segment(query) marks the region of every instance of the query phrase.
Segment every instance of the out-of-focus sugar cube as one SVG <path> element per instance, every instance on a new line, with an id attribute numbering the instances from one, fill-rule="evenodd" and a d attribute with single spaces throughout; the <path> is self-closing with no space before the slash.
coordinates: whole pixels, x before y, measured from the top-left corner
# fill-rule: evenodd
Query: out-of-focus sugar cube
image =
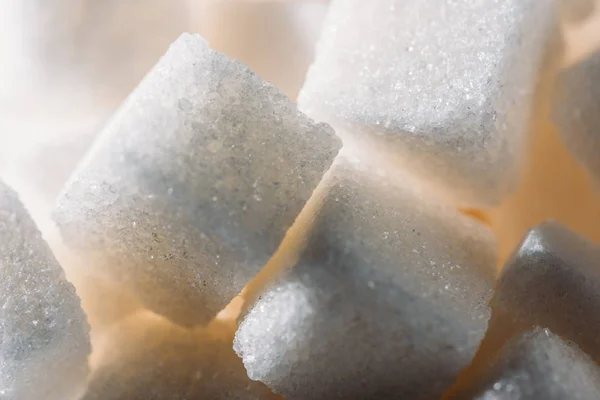
<path id="1" fill-rule="evenodd" d="M 496 205 L 514 187 L 520 167 L 534 90 L 551 45 L 559 33 L 554 1 L 524 0 L 467 0 L 445 1 L 421 0 L 387 0 L 367 2 L 362 0 L 333 0 L 316 55 L 298 100 L 300 109 L 313 118 L 331 123 L 340 134 L 367 147 L 369 152 L 381 151 L 390 156 L 402 167 L 410 169 L 448 193 L 460 205 Z"/>
<path id="2" fill-rule="evenodd" d="M 568 68 L 561 73 L 557 80 L 556 96 L 554 106 L 554 119 L 559 129 L 561 136 L 567 147 L 589 171 L 597 182 L 600 182 L 600 132 L 598 128 L 600 121 L 600 51 L 597 51 L 582 61 Z"/>
<path id="3" fill-rule="evenodd" d="M 595 359 L 600 361 L 600 248 L 557 223 L 547 222 L 530 231 L 519 248 L 505 266 L 498 281 L 496 290 L 491 302 L 495 324 L 503 329 L 509 337 L 535 326 L 547 327 L 565 339 L 573 341 L 584 351 Z"/>
<path id="4" fill-rule="evenodd" d="M 0 181 L 0 305 L 0 398 L 10 400 L 32 399 L 65 400 L 76 394 L 87 373 L 87 358 L 90 351 L 88 324 L 73 286 L 65 280 L 63 272 L 29 215 L 20 202 L 15 192 Z"/>
<path id="5" fill-rule="evenodd" d="M 232 400 L 273 399 L 277 398 L 261 383 L 250 381 L 241 362 L 232 349 L 231 340 L 213 338 L 208 332 L 194 332 L 183 329 L 158 316 L 149 312 L 141 312 L 130 317 L 114 327 L 107 335 L 98 349 L 100 353 L 97 366 L 91 376 L 86 393 L 81 400 L 162 400 L 223 399 Z"/>
<path id="6" fill-rule="evenodd" d="M 187 34 L 178 39 L 116 114 L 68 184 L 55 211 L 55 219 L 67 244 L 77 251 L 86 253 L 96 269 L 129 287 L 147 307 L 183 324 L 205 323 L 224 307 L 263 266 L 273 253 L 339 150 L 341 144 L 327 125 L 314 123 L 298 111 L 292 102 L 241 64 L 211 50 L 200 36 Z"/>
<path id="7" fill-rule="evenodd" d="M 579 22 L 585 19 L 593 13 L 596 7 L 597 0 L 561 0 L 559 4 L 563 18 L 564 18 L 569 22 Z"/>
<path id="8" fill-rule="evenodd" d="M 470 361 L 486 330 L 489 313 L 487 302 L 491 296 L 495 259 L 495 243 L 487 228 L 447 207 L 373 173 L 340 161 L 327 176 L 327 192 L 296 266 L 286 271 L 266 288 L 254 305 L 247 311 L 236 335 L 234 347 L 243 360 L 250 377 L 263 382 L 287 399 L 438 398 Z"/>
<path id="9" fill-rule="evenodd" d="M 478 378 L 469 389 L 451 398 L 470 400 L 535 400 L 539 399 L 552 400 L 592 400 L 600 398 L 600 372 L 597 365 L 573 343 L 564 341 L 548 329 L 536 328 L 520 336 L 515 338 L 504 346 L 487 368 L 479 373 Z"/>

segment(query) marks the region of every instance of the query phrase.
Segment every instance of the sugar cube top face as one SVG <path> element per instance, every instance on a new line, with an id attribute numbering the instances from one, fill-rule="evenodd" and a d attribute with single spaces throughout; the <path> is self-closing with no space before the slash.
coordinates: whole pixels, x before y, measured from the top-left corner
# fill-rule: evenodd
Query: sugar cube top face
<path id="1" fill-rule="evenodd" d="M 316 55 L 298 100 L 300 109 L 315 119 L 329 122 L 343 135 L 392 154 L 405 167 L 442 187 L 461 205 L 493 205 L 498 203 L 514 184 L 521 158 L 534 90 L 549 44 L 557 31 L 556 14 L 553 1 L 525 0 L 333 0 Z"/>
<path id="2" fill-rule="evenodd" d="M 53 214 L 66 243 L 75 250 L 86 252 L 96 269 L 132 288 L 145 306 L 182 324 L 205 323 L 226 305 L 263 266 L 277 248 L 286 231 L 301 210 L 339 150 L 341 143 L 327 125 L 317 124 L 299 112 L 291 101 L 241 64 L 211 50 L 201 36 L 184 34 L 178 39 L 122 106 L 71 179 Z"/>
<path id="3" fill-rule="evenodd" d="M 502 322 L 503 328 L 516 333 L 535 325 L 549 328 L 562 337 L 575 343 L 594 359 L 600 360 L 600 248 L 557 223 L 548 222 L 530 231 L 520 247 L 504 268 L 491 302 L 493 312 Z"/>
<path id="4" fill-rule="evenodd" d="M 554 105 L 554 118 L 562 138 L 569 149 L 589 171 L 596 182 L 600 184 L 600 132 L 599 128 L 600 122 L 600 50 L 579 63 L 572 66 L 561 73 L 557 79 L 556 98 Z"/>
<path id="5" fill-rule="evenodd" d="M 207 399 L 240 400 L 273 400 L 277 398 L 264 384 L 249 379 L 240 360 L 231 348 L 231 342 L 218 340 L 203 331 L 195 332 L 183 329 L 163 319 L 152 316 L 147 312 L 141 312 L 122 321 L 112 329 L 99 347 L 101 355 L 97 367 L 92 374 L 83 400 L 184 400 Z"/>
<path id="6" fill-rule="evenodd" d="M 0 399 L 34 399 L 65 400 L 76 391 L 76 386 L 84 381 L 87 373 L 87 359 L 90 349 L 88 324 L 73 286 L 66 281 L 62 270 L 27 212 L 12 189 L 0 181 L 0 305 Z"/>
<path id="7" fill-rule="evenodd" d="M 535 400 L 539 399 L 552 400 L 592 400 L 600 398 L 600 371 L 595 363 L 573 343 L 567 342 L 547 329 L 536 328 L 511 341 L 499 352 L 486 371 L 481 372 L 473 387 L 455 398 L 467 400 Z"/>
<path id="8" fill-rule="evenodd" d="M 234 348 L 242 358 L 251 378 L 265 383 L 288 400 L 309 399 L 422 398 L 438 398 L 470 361 L 486 329 L 489 313 L 487 302 L 491 294 L 495 256 L 494 242 L 487 229 L 447 208 L 384 181 L 375 175 L 337 163 L 331 170 L 328 192 L 297 264 L 269 286 L 245 316 L 237 332 Z"/>

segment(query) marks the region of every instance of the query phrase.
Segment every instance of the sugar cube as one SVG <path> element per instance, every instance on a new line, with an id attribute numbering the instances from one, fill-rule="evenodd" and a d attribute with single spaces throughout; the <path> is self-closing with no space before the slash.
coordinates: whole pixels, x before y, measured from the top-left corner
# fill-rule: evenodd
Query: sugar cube
<path id="1" fill-rule="evenodd" d="M 558 77 L 554 107 L 554 118 L 562 138 L 569 149 L 589 171 L 595 179 L 596 182 L 600 182 L 600 136 L 598 129 L 600 118 L 598 111 L 600 107 L 600 51 L 597 51 L 582 61 L 564 70 Z"/>
<path id="2" fill-rule="evenodd" d="M 470 388 L 452 397 L 452 399 L 487 400 L 535 400 L 539 399 L 550 400 L 592 400 L 600 398 L 600 371 L 594 362 L 574 344 L 563 340 L 548 329 L 543 329 L 538 327 L 510 341 L 495 357 L 488 367 L 480 373 Z"/>
<path id="3" fill-rule="evenodd" d="M 535 228 L 529 232 L 520 247 L 505 266 L 500 277 L 491 303 L 493 314 L 494 325 L 502 327 L 506 335 L 511 336 L 535 326 L 548 328 L 565 339 L 573 341 L 584 351 L 596 360 L 600 360 L 600 269 L 600 248 L 555 222 L 547 222 Z"/>
<path id="4" fill-rule="evenodd" d="M 384 0 L 378 1 L 332 0 L 316 56 L 298 100 L 300 109 L 313 118 L 331 123 L 346 140 L 357 142 L 370 153 L 381 152 L 405 169 L 410 169 L 443 191 L 460 206 L 497 205 L 515 184 L 521 161 L 534 90 L 551 45 L 559 31 L 554 1 L 524 0 Z"/>
<path id="5" fill-rule="evenodd" d="M 114 327 L 107 335 L 99 350 L 101 354 L 82 400 L 190 400 L 194 399 L 265 400 L 277 398 L 261 383 L 250 381 L 241 362 L 232 350 L 231 342 L 212 337 L 209 332 L 192 332 L 175 325 L 164 319 L 148 312 L 142 312 L 130 317 Z"/>
<path id="6" fill-rule="evenodd" d="M 469 364 L 486 329 L 489 312 L 487 302 L 491 294 L 495 261 L 495 243 L 487 228 L 419 192 L 346 162 L 337 162 L 328 175 L 327 192 L 297 264 L 274 280 L 243 317 L 234 344 L 235 351 L 242 357 L 250 378 L 261 381 L 289 400 L 303 399 L 438 398 L 453 381 L 460 370 Z"/>
<path id="7" fill-rule="evenodd" d="M 338 152 L 341 144 L 328 125 L 314 123 L 298 111 L 291 101 L 244 66 L 210 49 L 201 36 L 184 34 L 174 44 L 115 115 L 69 182 L 53 214 L 65 241 L 75 251 L 85 252 L 95 268 L 130 288 L 147 307 L 184 325 L 207 322 L 230 301 L 268 260 Z"/>
<path id="8" fill-rule="evenodd" d="M 90 351 L 88 324 L 73 286 L 66 281 L 62 270 L 27 212 L 12 189 L 0 181 L 0 305 L 0 398 L 11 400 L 31 399 L 64 400 L 76 394 L 87 373 L 87 358 Z"/>

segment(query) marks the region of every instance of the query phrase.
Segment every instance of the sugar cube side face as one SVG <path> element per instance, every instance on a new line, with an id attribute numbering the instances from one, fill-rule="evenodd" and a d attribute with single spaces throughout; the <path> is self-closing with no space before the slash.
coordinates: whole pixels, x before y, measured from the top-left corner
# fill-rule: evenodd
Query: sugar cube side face
<path id="1" fill-rule="evenodd" d="M 213 338 L 210 334 L 202 331 L 194 332 L 183 329 L 162 318 L 147 312 L 141 312 L 124 320 L 112 329 L 99 347 L 101 355 L 96 368 L 91 375 L 86 392 L 81 400 L 160 400 L 164 399 L 181 400 L 197 399 L 256 400 L 267 400 L 276 398 L 265 385 L 249 379 L 240 360 L 233 351 L 230 341 Z"/>
<path id="2" fill-rule="evenodd" d="M 336 163 L 332 170 L 327 193 L 297 264 L 271 284 L 244 316 L 233 346 L 243 360 L 250 377 L 263 382 L 287 399 L 438 398 L 470 361 L 486 329 L 489 312 L 487 305 L 491 292 L 495 259 L 494 241 L 487 229 L 426 197 L 419 197 L 410 190 L 396 186 L 368 171 L 362 171 L 344 163 Z"/>
<path id="3" fill-rule="evenodd" d="M 502 321 L 501 326 L 507 331 L 507 335 L 516 334 L 535 325 L 548 328 L 565 339 L 575 342 L 584 351 L 596 360 L 600 359 L 600 318 L 597 313 L 600 308 L 600 248 L 555 222 L 547 222 L 530 231 L 517 251 L 505 266 L 499 279 L 491 304 L 493 311 L 493 318 Z"/>
<path id="4" fill-rule="evenodd" d="M 341 144 L 329 126 L 314 123 L 298 111 L 291 101 L 244 66 L 212 50 L 200 36 L 184 34 L 176 41 L 116 114 L 67 185 L 54 214 L 65 241 L 71 248 L 87 253 L 97 269 L 131 288 L 147 307 L 185 325 L 206 322 L 227 304 L 268 260 L 338 152 Z"/>
<path id="5" fill-rule="evenodd" d="M 12 189 L 0 181 L 0 302 L 3 306 L 0 311 L 0 397 L 4 399 L 27 399 L 40 398 L 52 400 L 67 399 L 76 393 L 80 384 L 84 382 L 87 372 L 87 357 L 90 352 L 89 327 L 74 288 L 65 278 L 62 270 L 28 213 Z"/>
<path id="6" fill-rule="evenodd" d="M 538 77 L 558 32 L 557 15 L 553 1 L 521 0 L 462 0 L 449 2 L 414 0 L 388 0 L 373 2 L 357 0 L 333 0 L 317 50 L 316 56 L 298 100 L 300 109 L 316 119 L 328 122 L 347 138 L 393 157 L 402 167 L 411 169 L 443 190 L 460 206 L 495 206 L 515 186 L 522 159 L 533 96 Z"/>
<path id="7" fill-rule="evenodd" d="M 507 400 L 520 400 L 537 399 L 560 400 L 570 399 L 579 400 L 591 400 L 600 397 L 600 371 L 592 359 L 573 343 L 564 340 L 547 329 L 537 327 L 511 340 L 499 351 L 486 370 L 481 372 L 471 388 L 453 398 L 467 400 L 484 400 L 488 399 Z"/>
<path id="8" fill-rule="evenodd" d="M 598 156 L 600 149 L 600 133 L 597 128 L 600 121 L 598 114 L 600 107 L 600 50 L 581 61 L 561 72 L 557 80 L 553 117 L 556 123 L 562 138 L 567 147 L 588 170 L 596 183 L 600 183 L 600 160 Z"/>

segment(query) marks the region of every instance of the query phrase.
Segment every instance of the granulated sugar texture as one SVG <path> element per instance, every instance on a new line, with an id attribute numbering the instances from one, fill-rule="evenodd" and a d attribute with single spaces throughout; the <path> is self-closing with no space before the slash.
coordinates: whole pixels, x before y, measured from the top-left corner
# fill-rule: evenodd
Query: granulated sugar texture
<path id="1" fill-rule="evenodd" d="M 87 373 L 87 358 L 90 351 L 89 328 L 73 286 L 65 280 L 63 272 L 29 215 L 12 190 L 0 181 L 0 305 L 0 398 L 10 400 L 35 399 L 64 400 L 78 391 L 78 385 L 82 384 Z"/>
<path id="2" fill-rule="evenodd" d="M 147 307 L 185 325 L 207 322 L 230 301 L 267 262 L 336 155 L 341 144 L 330 127 L 315 123 L 296 110 L 295 105 L 275 88 L 258 77 L 245 66 L 211 50 L 201 36 L 183 35 L 173 45 L 112 119 L 84 162 L 72 178 L 60 200 L 54 215 L 67 244 L 90 260 L 91 268 L 130 288 Z"/>

